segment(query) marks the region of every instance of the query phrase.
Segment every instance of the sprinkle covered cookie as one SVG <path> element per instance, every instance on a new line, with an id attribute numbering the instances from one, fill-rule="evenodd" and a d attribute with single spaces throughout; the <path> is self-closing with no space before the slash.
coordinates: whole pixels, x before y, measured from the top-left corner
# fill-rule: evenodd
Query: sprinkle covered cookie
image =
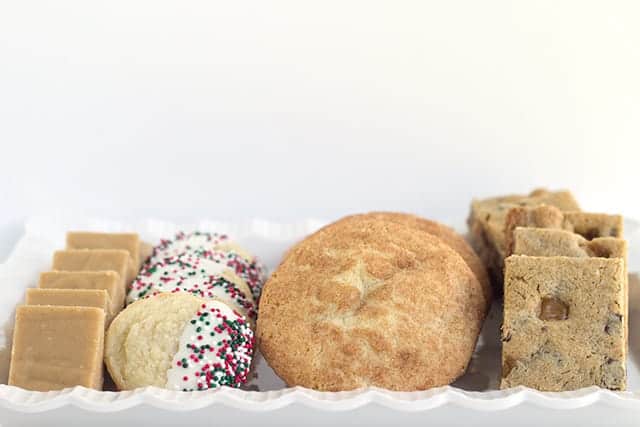
<path id="1" fill-rule="evenodd" d="M 117 316 L 107 333 L 105 343 L 105 364 L 119 389 L 126 390 L 147 386 L 154 386 L 183 391 L 204 390 L 221 386 L 239 387 L 247 381 L 254 350 L 254 335 L 245 318 L 222 302 L 200 298 L 186 293 L 160 295 L 135 302 Z"/>
<path id="2" fill-rule="evenodd" d="M 163 293 L 171 293 L 186 292 L 203 298 L 220 300 L 239 312 L 253 322 L 257 316 L 255 305 L 251 291 L 243 279 L 237 276 L 233 270 L 225 265 L 197 255 L 184 254 L 179 256 L 162 260 L 152 264 L 148 263 L 133 282 L 127 297 L 127 305 L 139 299 Z"/>
<path id="3" fill-rule="evenodd" d="M 234 246 L 225 245 L 224 248 L 204 252 L 200 253 L 201 256 L 216 262 L 227 266 L 233 269 L 238 276 L 245 280 L 250 289 L 253 296 L 257 301 L 259 299 L 263 286 L 266 280 L 266 267 L 255 258 L 244 255 L 242 250 Z"/>
<path id="4" fill-rule="evenodd" d="M 203 257 L 225 265 L 234 269 L 235 273 L 247 283 L 256 301 L 258 300 L 267 276 L 267 268 L 257 258 L 229 239 L 227 235 L 214 233 L 196 231 L 191 233 L 178 232 L 173 240 L 165 239 L 155 248 L 151 260 L 151 264 L 174 258 L 187 254 Z"/>
<path id="5" fill-rule="evenodd" d="M 154 248 L 152 258 L 156 260 L 160 260 L 179 256 L 185 253 L 199 253 L 212 250 L 223 242 L 227 242 L 229 238 L 224 234 L 196 231 L 190 233 L 178 232 L 173 239 L 162 239 L 159 245 Z"/>

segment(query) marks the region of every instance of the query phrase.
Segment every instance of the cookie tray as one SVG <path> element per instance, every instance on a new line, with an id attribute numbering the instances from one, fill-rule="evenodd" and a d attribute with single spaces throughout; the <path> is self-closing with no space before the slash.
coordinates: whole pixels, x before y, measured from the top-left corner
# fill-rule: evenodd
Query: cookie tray
<path id="1" fill-rule="evenodd" d="M 318 392 L 298 387 L 287 389 L 259 354 L 256 359 L 256 376 L 244 391 L 226 388 L 192 393 L 175 392 L 152 387 L 126 392 L 100 392 L 80 387 L 54 392 L 32 392 L 6 385 L 15 305 L 22 303 L 25 287 L 34 286 L 39 272 L 48 269 L 52 251 L 63 246 L 65 232 L 70 229 L 113 231 L 137 230 L 146 241 L 154 242 L 181 229 L 217 230 L 227 233 L 258 255 L 273 269 L 282 254 L 291 244 L 322 225 L 322 221 L 310 220 L 294 224 L 276 224 L 258 220 L 235 224 L 205 221 L 195 224 L 180 225 L 156 220 L 127 223 L 96 219 L 60 218 L 33 218 L 25 223 L 24 234 L 5 263 L 0 265 L 1 286 L 0 307 L 0 425 L 42 425 L 83 424 L 102 425 L 143 423 L 161 425 L 187 424 L 196 425 L 226 424 L 321 425 L 331 423 L 345 424 L 358 422 L 374 425 L 396 424 L 413 425 L 468 425 L 472 421 L 481 425 L 599 425 L 603 424 L 640 425 L 640 327 L 634 327 L 640 320 L 640 222 L 626 219 L 626 237 L 629 241 L 630 305 L 629 392 L 613 392 L 592 387 L 571 392 L 543 393 L 522 387 L 503 391 L 497 389 L 500 355 L 498 334 L 501 310 L 496 305 L 488 317 L 468 372 L 453 385 L 420 392 L 393 392 L 376 388 L 336 393 Z"/>

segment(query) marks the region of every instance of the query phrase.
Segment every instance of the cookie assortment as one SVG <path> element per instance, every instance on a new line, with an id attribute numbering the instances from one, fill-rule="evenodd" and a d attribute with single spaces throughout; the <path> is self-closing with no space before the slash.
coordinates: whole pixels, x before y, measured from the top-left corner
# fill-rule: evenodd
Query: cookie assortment
<path id="1" fill-rule="evenodd" d="M 55 390 L 78 385 L 101 390 L 104 382 L 103 362 L 118 391 L 153 386 L 180 392 L 244 386 L 252 375 L 255 352 L 258 348 L 275 373 L 289 385 L 325 391 L 340 391 L 372 386 L 401 391 L 423 390 L 452 383 L 466 371 L 494 296 L 503 304 L 501 388 L 525 386 L 544 391 L 562 391 L 594 386 L 615 390 L 625 390 L 628 331 L 627 247 L 621 215 L 583 212 L 570 192 L 539 189 L 525 195 L 511 195 L 472 201 L 467 240 L 446 225 L 414 215 L 392 212 L 376 212 L 349 216 L 327 225 L 289 248 L 269 279 L 264 263 L 222 233 L 196 231 L 181 232 L 152 246 L 133 233 L 69 232 L 65 250 L 54 253 L 51 271 L 41 273 L 37 288 L 27 290 L 25 305 L 17 307 L 9 380 L 9 384 L 32 390 Z"/>

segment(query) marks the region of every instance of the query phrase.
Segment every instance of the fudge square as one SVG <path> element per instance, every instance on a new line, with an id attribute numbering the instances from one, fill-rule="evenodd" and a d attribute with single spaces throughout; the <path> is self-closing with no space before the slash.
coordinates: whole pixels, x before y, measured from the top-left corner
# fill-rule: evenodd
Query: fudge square
<path id="1" fill-rule="evenodd" d="M 53 258 L 52 269 L 59 271 L 114 271 L 119 274 L 121 281 L 120 285 L 124 293 L 128 284 L 127 280 L 130 262 L 131 262 L 128 252 L 124 250 L 106 249 L 75 249 L 73 250 L 64 250 L 55 252 Z"/>
<path id="2" fill-rule="evenodd" d="M 522 385 L 543 391 L 566 391 L 594 385 L 613 390 L 624 390 L 626 386 L 626 342 L 625 337 L 626 323 L 624 294 L 624 260 L 619 258 L 608 258 L 537 257 L 514 255 L 505 259 L 504 316 L 502 331 L 502 374 L 501 389 Z"/>
<path id="3" fill-rule="evenodd" d="M 140 267 L 141 249 L 139 236 L 135 233 L 113 233 L 72 231 L 67 233 L 66 238 L 66 249 L 119 249 L 126 250 L 131 258 L 131 262 L 128 269 L 127 283 L 130 283 L 136 276 Z"/>
<path id="4" fill-rule="evenodd" d="M 57 390 L 79 385 L 100 390 L 103 382 L 103 341 L 105 321 L 105 313 L 102 309 L 91 307 L 35 306 L 24 305 L 17 307 L 9 376 L 9 384 L 30 390 L 41 391 Z"/>
<path id="5" fill-rule="evenodd" d="M 73 306 L 84 307 L 95 307 L 104 310 L 106 315 L 105 324 L 109 324 L 113 316 L 110 305 L 110 299 L 107 291 L 103 290 L 79 289 L 52 289 L 30 288 L 26 290 L 25 301 L 27 305 Z"/>
<path id="6" fill-rule="evenodd" d="M 104 290 L 109 294 L 110 306 L 110 313 L 117 314 L 124 307 L 125 291 L 121 284 L 121 279 L 118 273 L 111 271 L 51 271 L 41 273 L 39 279 L 38 288 L 44 289 L 93 290 Z"/>

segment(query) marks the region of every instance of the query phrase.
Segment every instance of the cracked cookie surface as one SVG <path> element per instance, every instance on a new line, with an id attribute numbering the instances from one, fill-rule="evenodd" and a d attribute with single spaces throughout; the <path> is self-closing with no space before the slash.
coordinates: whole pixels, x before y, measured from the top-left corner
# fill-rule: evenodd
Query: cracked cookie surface
<path id="1" fill-rule="evenodd" d="M 363 217 L 354 217 L 336 222 L 311 235 L 292 249 L 266 284 L 263 292 L 257 334 L 260 348 L 272 368 L 290 386 L 298 385 L 320 390 L 340 391 L 369 386 L 376 386 L 394 390 L 419 390 L 450 383 L 464 372 L 471 356 L 483 321 L 487 303 L 482 286 L 464 260 L 450 247 L 434 236 L 398 223 Z"/>

